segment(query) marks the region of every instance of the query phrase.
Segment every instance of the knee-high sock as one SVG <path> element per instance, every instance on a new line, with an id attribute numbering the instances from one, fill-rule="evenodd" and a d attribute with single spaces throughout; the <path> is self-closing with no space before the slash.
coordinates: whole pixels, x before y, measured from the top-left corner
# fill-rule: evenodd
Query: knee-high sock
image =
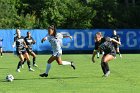
<path id="1" fill-rule="evenodd" d="M 104 74 L 106 74 L 106 70 L 104 62 L 101 62 L 101 67 Z"/>
<path id="2" fill-rule="evenodd" d="M 30 61 L 27 61 L 28 68 L 30 69 L 31 67 Z"/>
<path id="3" fill-rule="evenodd" d="M 44 73 L 48 74 L 51 67 L 51 64 L 47 63 L 46 68 L 46 72 Z"/>
<path id="4" fill-rule="evenodd" d="M 66 61 L 62 61 L 62 65 L 71 65 L 71 62 Z"/>
<path id="5" fill-rule="evenodd" d="M 35 64 L 36 58 L 35 56 L 33 59 L 33 66 Z"/>
<path id="6" fill-rule="evenodd" d="M 116 52 L 119 54 L 120 56 L 120 52 Z"/>
<path id="7" fill-rule="evenodd" d="M 100 52 L 97 52 L 97 57 L 99 57 Z"/>
<path id="8" fill-rule="evenodd" d="M 19 61 L 18 66 L 17 64 L 17 69 L 20 69 L 22 62 L 23 61 Z"/>
<path id="9" fill-rule="evenodd" d="M 109 66 L 107 62 L 102 62 L 105 64 L 105 68 L 108 73 L 109 70 Z"/>

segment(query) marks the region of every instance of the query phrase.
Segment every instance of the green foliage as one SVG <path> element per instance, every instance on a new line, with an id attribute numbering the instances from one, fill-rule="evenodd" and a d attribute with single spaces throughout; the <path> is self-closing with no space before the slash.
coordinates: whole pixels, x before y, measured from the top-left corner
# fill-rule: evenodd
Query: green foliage
<path id="1" fill-rule="evenodd" d="M 15 6 L 15 2 L 12 0 L 0 0 L 0 13 L 1 11 L 0 16 L 0 28 L 14 28 L 14 24 L 13 26 L 14 20 L 13 20 L 16 16 L 16 10 L 14 6 Z"/>
<path id="2" fill-rule="evenodd" d="M 14 24 L 15 24 L 16 27 L 24 28 L 29 29 L 33 28 L 35 24 L 35 16 L 33 15 L 27 14 L 26 16 L 20 15 L 22 16 L 17 16 Z"/>
<path id="3" fill-rule="evenodd" d="M 0 0 L 0 12 L 1 10 L 0 19 L 0 28 L 18 28 L 16 27 L 25 28 L 43 28 L 41 29 L 47 28 L 50 24 L 54 24 L 59 28 L 139 28 L 140 20 L 139 16 L 140 16 L 139 10 L 140 8 L 140 1 L 136 0 L 136 5 L 129 3 L 129 7 L 124 1 L 120 0 Z"/>

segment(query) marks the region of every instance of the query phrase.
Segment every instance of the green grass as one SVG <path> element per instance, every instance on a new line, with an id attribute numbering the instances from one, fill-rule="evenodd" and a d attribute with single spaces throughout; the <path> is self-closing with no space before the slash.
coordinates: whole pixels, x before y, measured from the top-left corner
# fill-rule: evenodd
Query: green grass
<path id="1" fill-rule="evenodd" d="M 39 74 L 44 72 L 45 71 L 47 59 L 51 56 L 49 55 L 38 55 L 37 58 L 37 63 L 39 67 L 40 68 L 34 68 L 36 72 L 29 72 L 25 63 L 24 67 L 19 74 L 15 71 L 17 66 L 18 58 L 12 54 L 4 54 L 4 55 L 0 60 L 0 93 L 139 93 L 140 89 L 140 67 L 139 54 L 122 54 L 123 58 L 122 59 L 117 56 L 117 59 L 110 61 L 109 65 L 111 70 L 111 72 L 110 76 L 106 78 L 101 76 L 103 75 L 100 65 L 100 59 L 96 59 L 96 63 L 93 64 L 91 61 L 91 55 L 87 54 L 78 54 L 64 55 L 62 56 L 63 60 L 67 60 L 74 61 L 76 65 L 77 69 L 73 70 L 70 66 L 60 66 L 55 62 L 53 63 L 48 77 L 47 78 L 43 78 L 39 77 Z M 12 82 L 7 82 L 6 83 L 5 78 L 7 74 L 12 74 L 15 78 L 16 79 Z"/>

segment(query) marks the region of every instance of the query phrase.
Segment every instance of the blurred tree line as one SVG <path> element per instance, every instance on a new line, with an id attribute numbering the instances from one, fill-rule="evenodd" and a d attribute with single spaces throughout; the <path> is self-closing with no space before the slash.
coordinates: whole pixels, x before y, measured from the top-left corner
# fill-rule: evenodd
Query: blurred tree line
<path id="1" fill-rule="evenodd" d="M 79 28 L 77 29 L 88 28 L 136 28 L 140 28 L 140 0 L 0 0 L 0 28 L 19 28 L 17 27 L 28 29 L 46 29 L 50 24 L 54 24 L 59 28 L 70 28 L 74 29 Z"/>

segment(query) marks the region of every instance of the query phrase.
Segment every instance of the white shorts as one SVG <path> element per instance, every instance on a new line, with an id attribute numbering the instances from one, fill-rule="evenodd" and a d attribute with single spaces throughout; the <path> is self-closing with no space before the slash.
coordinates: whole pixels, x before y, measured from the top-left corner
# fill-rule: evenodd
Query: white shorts
<path id="1" fill-rule="evenodd" d="M 53 56 L 60 57 L 62 54 L 62 50 L 58 50 L 60 51 L 53 51 Z"/>

